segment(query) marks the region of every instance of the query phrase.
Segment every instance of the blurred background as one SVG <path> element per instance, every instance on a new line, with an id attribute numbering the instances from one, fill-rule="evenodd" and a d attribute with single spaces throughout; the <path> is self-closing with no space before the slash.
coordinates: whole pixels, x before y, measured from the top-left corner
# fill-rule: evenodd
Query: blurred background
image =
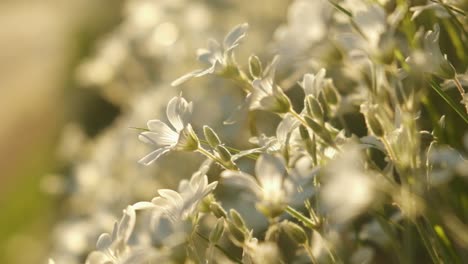
<path id="1" fill-rule="evenodd" d="M 177 163 L 177 155 L 166 158 L 161 164 L 143 169 L 137 162 L 149 149 L 137 140 L 138 131 L 127 129 L 132 126 L 145 127 L 146 120 L 163 116 L 166 102 L 181 90 L 198 107 L 194 118 L 226 135 L 227 142 L 239 141 L 240 127 L 223 128 L 218 126 L 242 100 L 242 94 L 225 84 L 221 87 L 218 79 L 195 80 L 187 87 L 215 87 L 207 89 L 174 88 L 169 85 L 175 78 L 200 66 L 196 61 L 195 50 L 206 45 L 207 39 L 213 37 L 219 40 L 235 25 L 246 22 L 256 26 L 250 29 L 251 37 L 238 53 L 244 62 L 249 54 L 245 51 L 261 43 L 266 46 L 270 40 L 274 30 L 285 18 L 290 1 L 206 0 L 193 1 L 175 0 L 79 0 L 71 1 L 49 0 L 1 0 L 0 6 L 0 87 L 3 92 L 0 97 L 0 207 L 0 263 L 12 264 L 41 263 L 52 255 L 58 263 L 82 263 L 88 252 L 93 249 L 98 235 L 110 228 L 127 204 L 151 198 L 159 186 L 175 187 L 180 177 L 187 177 L 202 160 L 195 155 L 176 177 L 167 169 Z M 207 96 L 214 96 L 224 94 L 219 101 L 206 101 Z M 257 49 L 258 56 L 266 56 L 265 49 Z"/>
<path id="2" fill-rule="evenodd" d="M 81 58 L 89 53 L 93 46 L 97 37 L 107 31 L 120 20 L 121 0 L 85 0 L 71 1 L 49 0 L 1 0 L 0 5 L 0 82 L 1 95 L 0 130 L 0 263 L 38 263 L 38 259 L 42 259 L 48 247 L 48 236 L 55 218 L 54 209 L 57 202 L 43 190 L 43 177 L 56 170 L 55 153 L 59 132 L 65 120 L 85 118 L 88 105 L 94 105 L 93 100 L 99 100 L 98 95 L 76 89 L 73 74 L 74 69 Z M 78 100 L 82 110 L 77 111 Z"/>

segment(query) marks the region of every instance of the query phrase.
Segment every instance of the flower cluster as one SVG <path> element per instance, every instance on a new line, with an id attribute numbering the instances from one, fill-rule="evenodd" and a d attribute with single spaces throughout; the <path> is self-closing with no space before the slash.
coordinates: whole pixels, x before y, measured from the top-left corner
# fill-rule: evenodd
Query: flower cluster
<path id="1" fill-rule="evenodd" d="M 93 144 L 94 154 L 74 162 L 72 172 L 78 188 L 69 195 L 74 209 L 81 208 L 81 213 L 59 225 L 57 230 L 87 230 L 76 241 L 86 241 L 65 247 L 55 246 L 52 256 L 59 263 L 78 263 L 80 256 L 87 255 L 85 263 L 349 263 L 373 263 L 388 259 L 388 263 L 409 263 L 417 261 L 440 263 L 461 263 L 466 254 L 468 229 L 462 218 L 468 211 L 464 201 L 466 197 L 468 139 L 465 83 L 468 61 L 465 56 L 468 43 L 463 7 L 450 2 L 432 1 L 416 6 L 400 1 L 381 1 L 370 3 L 364 0 L 326 1 L 295 0 L 290 4 L 286 21 L 279 13 L 276 21 L 283 21 L 270 40 L 248 45 L 250 39 L 261 41 L 261 23 L 243 23 L 233 27 L 221 43 L 210 39 L 207 49 L 198 49 L 198 59 L 207 66 L 176 78 L 180 66 L 190 64 L 174 54 L 160 70 L 173 67 L 176 71 L 161 72 L 158 87 L 153 86 L 152 65 L 145 61 L 140 65 L 149 75 L 135 83 L 149 84 L 143 93 L 127 91 L 126 96 L 109 99 L 121 104 L 125 112 L 112 128 Z M 156 24 L 156 30 L 163 40 L 152 40 L 169 49 L 190 46 L 177 42 L 174 31 L 179 26 L 192 39 L 204 34 L 207 26 L 192 36 L 193 25 L 184 25 L 184 17 L 172 26 L 154 21 L 155 10 L 168 11 L 196 10 L 201 22 L 210 8 L 177 1 L 128 1 L 142 9 L 141 17 L 133 16 L 125 23 L 138 24 L 141 36 Z M 99 235 L 126 204 L 121 220 L 115 224 L 112 234 Z M 190 179 L 179 178 L 202 161 L 206 159 Z M 147 47 L 146 39 L 125 35 L 128 39 Z M 117 134 L 126 126 L 137 127 L 124 137 Z M 232 112 L 236 115 L 224 126 L 219 122 Z M 256 54 L 242 56 L 241 44 Z M 96 250 L 90 250 L 88 241 L 97 237 Z M 164 106 L 168 122 L 153 118 L 163 115 Z M 59 231 L 57 241 L 70 241 Z M 206 85 L 206 89 L 191 87 L 192 83 Z M 186 87 L 184 97 L 175 94 Z M 211 73 L 219 78 L 200 78 Z M 167 189 L 167 185 L 178 186 L 177 190 Z M 261 57 L 269 61 L 264 68 Z M 126 66 L 121 60 L 112 64 Z M 113 77 L 120 72 L 115 67 Z M 151 199 L 157 186 L 157 196 Z M 442 34 L 451 40 L 443 41 Z"/>

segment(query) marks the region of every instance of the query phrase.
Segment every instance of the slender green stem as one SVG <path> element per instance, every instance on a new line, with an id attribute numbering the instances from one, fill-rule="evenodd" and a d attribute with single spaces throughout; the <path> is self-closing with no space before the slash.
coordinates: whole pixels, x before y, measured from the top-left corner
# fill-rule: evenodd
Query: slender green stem
<path id="1" fill-rule="evenodd" d="M 305 120 L 293 109 L 291 107 L 289 110 L 289 114 L 290 112 L 297 120 L 301 122 L 301 124 L 305 126 L 305 127 L 309 127 L 309 126 Z"/>
<path id="2" fill-rule="evenodd" d="M 387 150 L 387 153 L 391 161 L 395 164 L 397 164 L 397 158 L 390 143 L 384 135 L 381 139 L 382 139 L 382 142 Z"/>
<path id="3" fill-rule="evenodd" d="M 242 261 L 236 257 L 231 255 L 228 251 L 219 245 L 218 244 L 214 244 L 215 247 L 219 250 L 227 257 L 232 261 L 236 263 L 242 264 Z M 209 243 L 209 239 L 199 232 L 197 230 L 196 233 L 197 235 L 208 243 Z"/>
<path id="4" fill-rule="evenodd" d="M 241 152 L 243 151 L 235 148 L 224 145 L 222 145 L 226 148 L 231 152 L 236 154 Z M 244 156 L 254 160 L 257 160 L 258 156 L 257 156 L 253 154 L 248 154 L 250 155 L 246 155 Z M 208 145 L 210 144 L 206 141 L 207 140 L 199 139 L 199 140 L 200 142 L 205 144 Z"/>
<path id="5" fill-rule="evenodd" d="M 305 225 L 311 229 L 316 229 L 317 225 L 316 223 L 315 223 L 310 219 L 305 216 L 301 213 L 296 210 L 290 206 L 287 206 L 286 208 L 286 212 L 293 217 L 300 221 Z"/>
<path id="6" fill-rule="evenodd" d="M 315 257 L 310 247 L 307 243 L 305 243 L 301 245 L 303 246 L 303 247 L 306 251 L 312 263 L 313 264 L 317 264 L 319 263 Z"/>
<path id="7" fill-rule="evenodd" d="M 353 16 L 353 14 L 349 11 L 337 3 L 331 0 L 328 0 L 328 2 L 332 5 L 338 10 L 345 14 L 346 15 L 350 18 L 354 17 Z"/>
<path id="8" fill-rule="evenodd" d="M 463 111 L 451 98 L 447 95 L 446 94 L 436 82 L 432 80 L 428 81 L 430 82 L 431 86 L 449 105 L 465 122 L 466 123 L 468 123 L 468 115 L 465 113 Z"/>
<path id="9" fill-rule="evenodd" d="M 202 147 L 201 146 L 196 150 L 212 160 L 217 162 L 220 163 L 221 163 L 219 159 L 220 158 L 218 158 L 214 155 Z"/>

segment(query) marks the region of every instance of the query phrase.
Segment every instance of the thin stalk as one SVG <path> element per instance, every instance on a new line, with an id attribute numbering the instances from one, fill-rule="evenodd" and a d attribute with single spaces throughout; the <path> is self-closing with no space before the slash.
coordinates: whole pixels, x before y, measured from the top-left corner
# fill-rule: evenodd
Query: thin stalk
<path id="1" fill-rule="evenodd" d="M 236 263 L 242 264 L 242 261 L 236 257 L 231 255 L 228 251 L 219 245 L 218 244 L 214 244 L 215 247 L 219 250 L 227 257 L 232 261 Z M 197 235 L 208 243 L 210 243 L 208 238 L 204 236 L 204 235 L 197 231 L 196 232 Z"/>
<path id="2" fill-rule="evenodd" d="M 431 80 L 430 81 L 431 87 L 440 95 L 455 112 L 468 124 L 468 115 L 461 110 L 457 103 L 454 102 L 453 99 L 448 96 L 435 81 Z"/>
<path id="3" fill-rule="evenodd" d="M 236 153 L 236 154 L 241 152 L 242 151 L 235 148 L 224 145 L 224 147 L 228 149 L 230 151 L 234 153 Z M 250 155 L 245 155 L 245 157 L 247 157 L 251 159 L 255 160 L 259 157 L 253 154 L 248 154 Z M 200 139 L 199 140 L 200 142 L 204 144 L 209 145 L 209 144 L 206 140 Z"/>
<path id="4" fill-rule="evenodd" d="M 226 166 L 224 161 L 220 159 L 202 147 L 200 145 L 196 151 L 200 152 L 201 153 L 210 159 L 216 162 L 224 168 L 228 170 L 233 170 L 233 168 L 230 168 Z M 234 169 L 235 170 L 239 170 L 236 165 Z"/>
<path id="5" fill-rule="evenodd" d="M 394 152 L 392 147 L 390 143 L 384 135 L 381 139 L 382 139 L 382 142 L 387 150 L 387 153 L 392 162 L 396 165 L 397 164 L 397 160 L 396 155 Z"/>
<path id="6" fill-rule="evenodd" d="M 313 264 L 317 264 L 319 263 L 313 254 L 312 250 L 311 249 L 307 243 L 302 244 L 303 247 L 306 251 L 312 263 Z"/>
<path id="7" fill-rule="evenodd" d="M 291 107 L 289 110 L 289 114 L 290 112 L 299 122 L 306 127 L 310 127 L 309 126 L 305 120 L 293 109 Z"/>
<path id="8" fill-rule="evenodd" d="M 422 228 L 421 224 L 420 224 L 417 219 L 415 222 L 415 225 L 422 240 L 434 264 L 435 263 L 444 263 L 440 258 L 436 251 L 431 245 L 430 241 L 425 232 Z"/>
<path id="9" fill-rule="evenodd" d="M 293 217 L 300 221 L 305 225 L 311 229 L 316 229 L 316 223 L 315 223 L 310 219 L 305 216 L 301 213 L 296 210 L 290 206 L 287 206 L 286 208 L 286 212 Z"/>

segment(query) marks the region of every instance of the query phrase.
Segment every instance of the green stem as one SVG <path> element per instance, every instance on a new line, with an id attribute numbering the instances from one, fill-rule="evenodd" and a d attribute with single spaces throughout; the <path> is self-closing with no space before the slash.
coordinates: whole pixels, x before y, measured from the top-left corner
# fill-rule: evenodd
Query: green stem
<path id="1" fill-rule="evenodd" d="M 242 261 L 236 257 L 231 255 L 228 251 L 219 245 L 218 244 L 214 244 L 215 247 L 219 250 L 227 257 L 232 261 L 236 263 L 242 264 Z M 196 230 L 196 234 L 208 243 L 210 243 L 208 238 L 204 236 L 204 235 L 197 231 Z"/>
<path id="2" fill-rule="evenodd" d="M 308 244 L 306 243 L 302 244 L 302 245 L 306 251 L 310 259 L 312 264 L 317 264 L 319 263 L 313 254 L 313 253 Z"/>
<path id="3" fill-rule="evenodd" d="M 309 126 L 305 120 L 293 109 L 291 107 L 289 110 L 289 114 L 290 112 L 297 120 L 301 122 L 301 124 L 305 126 L 305 127 L 309 127 Z"/>
<path id="4" fill-rule="evenodd" d="M 226 148 L 231 152 L 236 154 L 241 152 L 241 150 L 224 145 L 222 145 Z M 244 156 L 254 160 L 257 160 L 258 156 L 257 156 L 253 154 L 248 154 L 250 155 L 246 155 Z M 209 145 L 209 144 L 206 140 L 200 139 L 199 140 L 200 142 L 204 144 Z"/>
<path id="5" fill-rule="evenodd" d="M 431 86 L 449 105 L 465 122 L 466 123 L 468 123 L 468 118 L 467 114 L 463 112 L 458 105 L 453 100 L 453 99 L 448 96 L 435 81 L 431 80 L 429 81 L 431 85 Z"/>
<path id="6" fill-rule="evenodd" d="M 316 223 L 315 223 L 310 219 L 305 216 L 301 213 L 296 210 L 290 206 L 287 206 L 286 208 L 286 212 L 293 217 L 300 221 L 305 225 L 311 229 L 316 229 L 317 225 Z"/>

